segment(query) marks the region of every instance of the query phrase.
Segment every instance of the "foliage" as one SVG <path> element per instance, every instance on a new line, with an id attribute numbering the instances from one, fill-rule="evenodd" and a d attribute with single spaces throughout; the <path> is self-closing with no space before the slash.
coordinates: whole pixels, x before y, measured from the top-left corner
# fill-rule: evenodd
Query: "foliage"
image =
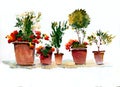
<path id="1" fill-rule="evenodd" d="M 86 32 L 85 28 L 87 28 L 87 27 L 90 23 L 90 19 L 88 14 L 87 13 L 84 9 L 77 9 L 70 14 L 69 15 L 69 24 L 76 32 L 78 39 L 79 43 L 82 44 L 83 44 L 85 36 L 86 36 Z"/>
<path id="2" fill-rule="evenodd" d="M 11 33 L 9 34 L 11 35 L 7 35 L 6 38 L 8 39 L 8 43 L 19 41 L 21 41 L 30 42 L 31 47 L 33 46 L 31 44 L 34 43 L 39 43 L 40 41 L 40 39 L 46 38 L 45 34 L 41 34 L 41 32 L 37 30 L 41 27 L 39 27 L 40 17 L 41 16 L 40 11 L 36 16 L 35 13 L 33 11 L 31 12 L 25 12 L 17 16 L 16 21 L 17 21 L 15 27 L 18 27 L 19 29 L 20 30 L 15 30 Z"/>
<path id="3" fill-rule="evenodd" d="M 42 55 L 46 57 L 55 50 L 54 47 L 50 46 L 49 44 L 45 44 L 45 46 L 43 46 L 41 45 L 36 48 L 37 54 Z"/>
<path id="4" fill-rule="evenodd" d="M 16 36 L 20 37 L 18 36 L 22 36 L 23 40 L 27 40 L 31 42 L 31 40 L 30 36 L 34 34 L 33 31 L 35 29 L 39 26 L 38 24 L 40 20 L 41 13 L 38 13 L 36 16 L 34 12 L 26 12 L 22 14 L 18 16 L 17 15 L 16 21 L 17 19 L 17 22 L 15 26 L 16 28 L 17 26 L 20 30 L 18 35 Z"/>
<path id="5" fill-rule="evenodd" d="M 70 50 L 72 48 L 86 48 L 88 44 L 87 42 L 83 42 L 83 44 L 80 44 L 78 40 L 75 40 L 71 39 L 67 42 L 69 43 L 66 43 L 65 48 L 66 46 L 66 50 Z"/>
<path id="6" fill-rule="evenodd" d="M 52 44 L 56 49 L 57 53 L 59 53 L 59 49 L 61 46 L 62 41 L 62 37 L 64 33 L 64 31 L 68 28 L 67 23 L 68 22 L 62 22 L 64 23 L 58 22 L 60 23 L 54 22 L 53 22 L 51 26 L 52 30 L 52 33 L 50 34 L 52 39 Z"/>
<path id="7" fill-rule="evenodd" d="M 87 37 L 88 40 L 90 45 L 92 45 L 92 43 L 95 43 L 97 45 L 98 49 L 99 52 L 100 49 L 100 45 L 105 45 L 106 43 L 106 45 L 112 42 L 112 39 L 116 36 L 111 35 L 113 34 L 108 34 L 108 32 L 104 32 L 100 30 L 96 31 L 96 32 L 91 34 L 91 35 Z"/>
<path id="8" fill-rule="evenodd" d="M 85 28 L 90 24 L 90 20 L 89 16 L 84 9 L 78 9 L 76 10 L 70 14 L 69 15 L 69 24 L 75 29 Z"/>

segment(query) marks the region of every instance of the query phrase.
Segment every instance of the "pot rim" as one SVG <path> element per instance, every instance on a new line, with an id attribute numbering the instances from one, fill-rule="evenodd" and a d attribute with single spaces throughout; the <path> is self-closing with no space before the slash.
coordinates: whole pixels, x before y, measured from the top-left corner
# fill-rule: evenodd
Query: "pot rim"
<path id="1" fill-rule="evenodd" d="M 103 53 L 106 51 L 104 50 L 100 50 L 102 51 L 91 51 L 94 53 L 99 53 L 97 52 Z"/>
<path id="2" fill-rule="evenodd" d="M 55 55 L 59 54 L 64 55 L 64 53 L 54 53 Z"/>
<path id="3" fill-rule="evenodd" d="M 18 43 L 24 43 L 22 44 L 26 43 L 30 43 L 35 44 L 34 42 L 30 42 L 22 41 L 16 41 L 11 43 L 15 44 Z"/>
<path id="4" fill-rule="evenodd" d="M 86 48 L 71 48 L 71 52 L 73 50 L 87 50 L 87 46 Z"/>

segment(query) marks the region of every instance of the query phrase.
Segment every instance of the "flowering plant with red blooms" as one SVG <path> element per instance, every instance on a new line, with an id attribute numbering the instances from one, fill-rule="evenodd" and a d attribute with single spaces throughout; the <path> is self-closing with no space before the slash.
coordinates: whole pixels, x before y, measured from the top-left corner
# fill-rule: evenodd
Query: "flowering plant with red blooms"
<path id="1" fill-rule="evenodd" d="M 20 36 L 20 31 L 14 30 L 16 31 L 14 31 L 9 35 L 6 36 L 7 40 L 8 38 L 8 43 L 17 42 L 29 42 L 30 47 L 33 48 L 34 48 L 33 42 L 34 43 L 35 43 L 39 44 L 41 41 L 41 39 L 48 40 L 49 40 L 49 36 L 46 34 L 41 34 L 41 32 L 39 31 L 35 31 L 35 33 L 30 35 L 28 39 L 27 40 L 23 38 L 25 37 L 21 34 Z"/>
<path id="2" fill-rule="evenodd" d="M 41 43 L 41 39 L 49 40 L 49 36 L 45 34 L 43 34 L 37 29 L 41 28 L 39 27 L 40 17 L 41 16 L 40 11 L 36 16 L 35 14 L 32 10 L 31 12 L 25 12 L 17 16 L 16 20 L 17 20 L 15 27 L 18 27 L 19 29 L 20 30 L 16 30 L 11 33 L 9 34 L 11 35 L 7 35 L 6 38 L 8 39 L 8 43 L 15 42 L 29 42 L 30 47 L 31 47 L 35 46 L 32 44 L 37 43 L 37 45 L 40 41 Z"/>
<path id="3" fill-rule="evenodd" d="M 66 50 L 70 50 L 72 48 L 86 48 L 88 44 L 87 42 L 83 42 L 81 45 L 78 40 L 75 40 L 71 39 L 66 43 L 65 48 L 66 46 Z"/>
<path id="4" fill-rule="evenodd" d="M 49 45 L 50 44 L 47 44 L 44 46 L 41 45 L 36 48 L 36 51 L 38 55 L 42 55 L 46 57 L 50 55 L 51 53 L 55 51 L 55 48 L 54 47 Z"/>

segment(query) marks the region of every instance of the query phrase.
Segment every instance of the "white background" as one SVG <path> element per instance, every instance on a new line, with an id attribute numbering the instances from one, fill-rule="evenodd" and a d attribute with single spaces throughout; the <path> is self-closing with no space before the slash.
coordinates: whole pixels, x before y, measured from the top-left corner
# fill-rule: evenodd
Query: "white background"
<path id="1" fill-rule="evenodd" d="M 12 84 L 11 87 L 37 87 L 37 85 L 39 85 L 38 87 L 42 85 L 53 86 L 55 85 L 62 86 L 65 84 L 71 87 L 78 87 L 82 86 L 83 87 L 91 85 L 91 87 L 113 87 L 120 84 L 118 81 L 119 76 L 118 75 L 120 63 L 119 65 L 119 57 L 120 39 L 119 34 L 120 36 L 120 21 L 119 23 L 120 15 L 119 5 L 120 1 L 118 0 L 2 0 L 4 1 L 0 1 L 0 61 L 5 60 L 13 60 L 15 59 L 14 54 L 14 49 L 12 44 L 8 44 L 6 38 L 5 40 L 5 36 L 14 30 L 16 28 L 14 27 L 16 20 L 16 15 L 21 13 L 25 11 L 33 11 L 38 12 L 40 11 L 42 15 L 41 17 L 41 21 L 40 25 L 41 27 L 41 31 L 49 34 L 51 30 L 51 22 L 56 21 L 65 21 L 68 19 L 68 15 L 76 9 L 80 9 L 81 8 L 86 10 L 89 15 L 91 19 L 91 22 L 87 29 L 87 34 L 90 34 L 95 31 L 99 29 L 103 30 L 104 31 L 109 31 L 109 33 L 111 33 L 116 36 L 112 43 L 111 44 L 107 46 L 103 46 L 103 47 L 106 51 L 105 57 L 105 61 L 112 65 L 112 69 L 110 68 L 90 68 L 74 69 L 71 70 L 67 69 L 63 69 L 43 70 L 30 70 L 32 71 L 26 70 L 11 70 L 1 62 L 1 69 L 3 70 L 0 70 L 1 76 L 4 74 L 5 77 L 2 77 L 4 83 L 1 83 L 7 87 L 9 87 L 10 83 Z M 61 49 L 61 51 L 65 53 L 63 61 L 64 60 L 68 59 L 72 60 L 71 54 L 67 50 L 66 51 L 64 46 L 67 41 L 71 38 L 76 38 L 75 34 L 76 33 L 69 29 L 65 32 Z M 87 59 L 93 59 L 93 57 L 92 50 L 96 50 L 96 49 L 93 45 L 92 47 L 88 46 L 88 52 Z M 62 81 L 60 85 L 59 84 L 55 84 L 56 80 Z M 19 74 L 24 71 L 23 76 Z M 9 85 L 7 85 L 7 81 L 10 81 Z M 102 76 L 97 75 L 102 73 Z M 29 79 L 30 83 L 30 85 L 28 81 L 26 80 Z M 48 84 L 44 82 L 47 80 Z M 41 75 L 37 77 L 36 78 L 37 75 Z M 22 78 L 24 78 L 23 82 Z M 15 84 L 13 84 L 14 82 L 15 80 Z M 80 81 L 82 82 L 80 85 Z M 95 81 L 95 85 L 94 83 L 93 81 Z M 73 81 L 78 81 L 76 82 Z M 86 83 L 83 82 L 88 82 Z"/>

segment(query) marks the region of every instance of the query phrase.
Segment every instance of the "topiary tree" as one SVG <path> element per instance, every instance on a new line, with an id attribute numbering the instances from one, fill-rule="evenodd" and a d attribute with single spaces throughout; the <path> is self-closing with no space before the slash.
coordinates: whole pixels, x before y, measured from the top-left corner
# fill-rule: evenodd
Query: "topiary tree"
<path id="1" fill-rule="evenodd" d="M 73 29 L 74 29 L 76 33 L 78 38 L 79 44 L 83 44 L 84 43 L 84 39 L 86 35 L 86 31 L 85 28 L 87 28 L 87 27 L 90 23 L 90 18 L 86 11 L 83 9 L 77 9 L 70 14 L 69 15 L 69 21 L 68 19 L 69 23 L 69 24 L 72 28 Z"/>

